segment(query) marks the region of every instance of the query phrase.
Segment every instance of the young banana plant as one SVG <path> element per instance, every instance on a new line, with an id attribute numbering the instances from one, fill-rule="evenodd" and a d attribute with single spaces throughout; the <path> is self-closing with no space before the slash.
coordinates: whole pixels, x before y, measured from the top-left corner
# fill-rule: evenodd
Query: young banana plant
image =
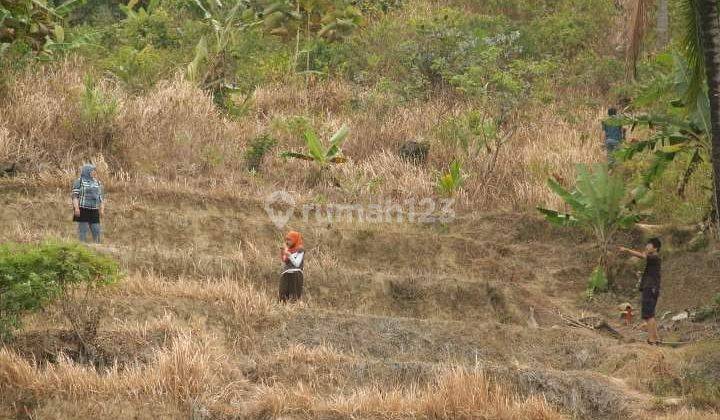
<path id="1" fill-rule="evenodd" d="M 641 215 L 632 211 L 632 200 L 641 200 L 645 190 L 637 190 L 632 194 L 626 194 L 626 188 L 621 176 L 609 174 L 607 166 L 601 165 L 595 165 L 591 171 L 586 165 L 579 165 L 575 188 L 570 192 L 554 179 L 549 179 L 548 184 L 551 190 L 561 197 L 572 210 L 568 213 L 537 207 L 538 211 L 542 213 L 549 222 L 562 226 L 575 226 L 580 227 L 592 233 L 595 237 L 598 248 L 598 266 L 607 271 L 607 256 L 609 247 L 618 230 L 632 227 L 636 223 L 641 220 Z"/>
<path id="2" fill-rule="evenodd" d="M 307 148 L 307 153 L 292 152 L 288 151 L 281 153 L 281 157 L 288 158 L 293 158 L 311 161 L 315 162 L 322 170 L 330 164 L 346 163 L 347 158 L 343 156 L 341 148 L 349 133 L 348 127 L 344 124 L 330 139 L 330 146 L 326 148 L 315 132 L 311 130 L 307 130 L 304 134 L 304 138 Z"/>

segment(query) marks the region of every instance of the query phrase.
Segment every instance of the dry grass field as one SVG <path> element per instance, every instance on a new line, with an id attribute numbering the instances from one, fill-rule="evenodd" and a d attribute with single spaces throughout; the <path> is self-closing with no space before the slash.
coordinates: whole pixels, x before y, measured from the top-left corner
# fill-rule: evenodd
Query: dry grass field
<path id="1" fill-rule="evenodd" d="M 717 320 L 702 323 L 661 321 L 661 336 L 691 344 L 675 347 L 646 345 L 644 333 L 619 321 L 616 306 L 627 299 L 639 305 L 635 284 L 638 261 L 615 259 L 617 290 L 588 299 L 584 291 L 597 256 L 591 238 L 575 230 L 551 227 L 534 208 L 562 208 L 564 202 L 546 186 L 549 176 L 569 186 L 575 178 L 576 164 L 604 162 L 599 122 L 611 101 L 609 83 L 566 85 L 562 79 L 549 82 L 550 99 L 498 112 L 494 100 L 471 100 L 452 89 L 437 89 L 424 99 L 403 99 L 388 90 L 339 78 L 289 77 L 260 84 L 248 98 L 246 112 L 238 118 L 222 114 L 209 94 L 177 72 L 144 91 L 132 91 L 104 73 L 98 79 L 97 91 L 116 107 L 109 118 L 88 118 L 83 98 L 89 58 L 71 54 L 55 63 L 25 68 L 0 87 L 0 164 L 16 162 L 19 173 L 0 178 L 0 242 L 39 243 L 47 239 L 75 240 L 69 189 L 83 160 L 95 163 L 107 194 L 103 244 L 89 246 L 118 260 L 125 276 L 117 284 L 95 291 L 84 308 L 100 315 L 98 332 L 89 343 L 73 332 L 58 302 L 25 317 L 14 338 L 0 345 L 0 418 L 33 419 L 711 419 L 720 417 L 720 346 Z M 660 226 L 666 246 L 659 315 L 707 305 L 720 291 L 720 252 L 716 243 L 694 250 L 680 227 Z M 454 220 L 430 223 L 304 218 L 304 209 L 321 209 L 330 203 L 406 205 L 413 200 L 442 200 L 437 181 L 454 159 L 462 159 L 463 185 L 454 193 Z M 303 232 L 307 253 L 304 299 L 291 305 L 278 303 L 279 251 L 284 234 L 266 214 L 266 196 L 286 190 L 297 203 L 287 227 Z M 278 152 L 303 148 L 302 131 L 313 126 L 324 140 L 346 123 L 351 132 L 342 149 L 349 161 L 320 172 L 312 162 L 282 159 Z M 483 10 L 504 11 L 508 26 L 523 17 L 522 3 L 417 0 L 389 16 L 402 22 L 433 18 L 452 6 L 468 15 Z M 454 131 L 467 115 L 494 121 L 504 115 L 490 141 L 463 147 Z M 574 50 L 591 50 L 590 59 L 616 54 L 617 40 L 578 37 Z M 278 141 L 264 156 L 260 172 L 247 171 L 246 153 L 263 134 Z M 427 161 L 415 164 L 399 157 L 398 150 L 407 141 L 424 141 L 431 146 Z M 643 230 L 622 232 L 617 244 L 643 246 Z M 608 328 L 589 329 L 567 324 L 567 318 L 606 321 Z M 694 184 L 688 188 L 688 197 L 702 196 Z M 566 13 L 553 23 L 576 22 Z"/>
<path id="2" fill-rule="evenodd" d="M 570 232 L 551 227 L 533 215 L 508 212 L 465 214 L 449 225 L 316 223 L 290 223 L 305 233 L 308 250 L 306 298 L 300 304 L 282 305 L 276 302 L 277 266 L 274 256 L 281 234 L 265 215 L 262 201 L 218 186 L 202 189 L 168 183 L 137 183 L 109 178 L 105 244 L 97 248 L 120 259 L 127 278 L 91 300 L 102 310 L 101 327 L 90 354 L 80 355 L 77 341 L 54 306 L 29 318 L 15 340 L 0 351 L 1 416 L 40 418 L 384 418 L 653 418 L 712 418 L 711 411 L 680 395 L 686 368 L 701 356 L 714 361 L 712 340 L 678 349 L 646 347 L 639 332 L 621 328 L 612 315 L 611 301 L 586 304 L 581 297 L 593 245 Z M 3 180 L 3 212 L 0 220 L 5 240 L 26 242 L 48 237 L 72 238 L 74 226 L 68 220 L 67 177 Z M 624 341 L 597 331 L 568 327 L 557 313 L 603 316 L 626 335 Z M 707 258 L 705 271 L 686 275 L 683 285 L 670 273 L 660 311 L 673 308 L 673 290 L 701 283 L 718 268 L 711 255 L 695 254 L 692 258 Z M 683 269 L 685 255 L 678 251 L 667 262 L 669 272 Z M 701 302 L 718 290 L 711 287 L 693 296 Z M 538 327 L 527 324 L 532 307 Z"/>

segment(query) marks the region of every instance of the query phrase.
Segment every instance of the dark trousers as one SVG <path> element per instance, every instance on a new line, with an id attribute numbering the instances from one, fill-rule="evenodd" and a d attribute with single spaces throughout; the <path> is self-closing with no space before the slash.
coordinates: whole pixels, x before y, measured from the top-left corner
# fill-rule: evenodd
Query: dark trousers
<path id="1" fill-rule="evenodd" d="M 643 320 L 646 320 L 655 317 L 655 312 L 656 306 L 659 296 L 659 290 L 650 288 L 643 288 L 641 296 L 641 316 Z"/>
<path id="2" fill-rule="evenodd" d="M 303 273 L 299 271 L 294 272 L 289 272 L 281 275 L 279 290 L 279 298 L 282 302 L 299 300 L 301 298 L 303 289 Z"/>

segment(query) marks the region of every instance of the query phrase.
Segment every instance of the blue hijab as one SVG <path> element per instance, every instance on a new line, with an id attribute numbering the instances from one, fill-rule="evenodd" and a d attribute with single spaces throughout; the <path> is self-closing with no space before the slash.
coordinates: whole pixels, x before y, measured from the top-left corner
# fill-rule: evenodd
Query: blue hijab
<path id="1" fill-rule="evenodd" d="M 92 175 L 92 173 L 96 168 L 96 166 L 92 164 L 84 164 L 81 170 L 81 180 L 86 181 L 93 181 L 94 179 Z"/>

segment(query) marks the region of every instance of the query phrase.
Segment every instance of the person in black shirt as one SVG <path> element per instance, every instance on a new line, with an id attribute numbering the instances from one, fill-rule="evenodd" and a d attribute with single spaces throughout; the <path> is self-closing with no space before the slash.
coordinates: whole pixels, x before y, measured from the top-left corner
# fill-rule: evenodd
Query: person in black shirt
<path id="1" fill-rule="evenodd" d="M 645 321 L 648 334 L 647 342 L 650 344 L 658 344 L 658 338 L 657 325 L 655 317 L 655 308 L 659 297 L 661 280 L 661 258 L 659 254 L 661 246 L 661 241 L 657 238 L 651 238 L 647 243 L 644 252 L 631 250 L 620 246 L 620 252 L 626 252 L 636 257 L 646 259 L 646 265 L 642 276 L 639 289 L 641 293 L 641 311 L 642 319 Z"/>

